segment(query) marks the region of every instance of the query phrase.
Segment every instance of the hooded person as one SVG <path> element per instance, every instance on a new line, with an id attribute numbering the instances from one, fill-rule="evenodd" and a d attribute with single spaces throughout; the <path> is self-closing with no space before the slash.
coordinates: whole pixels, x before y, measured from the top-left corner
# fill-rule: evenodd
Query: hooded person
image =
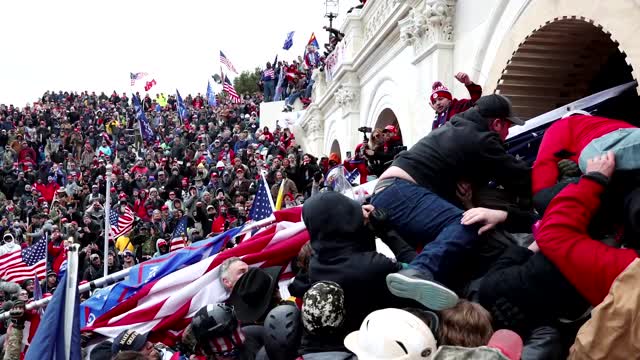
<path id="1" fill-rule="evenodd" d="M 168 253 L 170 248 L 169 243 L 166 239 L 160 238 L 156 240 L 156 253 L 154 253 L 153 257 L 158 257 Z"/>
<path id="2" fill-rule="evenodd" d="M 331 281 L 336 283 L 344 290 L 346 315 L 344 329 L 348 331 L 356 330 L 364 318 L 372 311 L 397 304 L 398 299 L 394 299 L 385 286 L 386 276 L 403 268 L 402 264 L 394 261 L 375 251 L 375 239 L 365 225 L 373 208 L 369 206 L 364 208 L 357 202 L 337 192 L 323 192 L 309 198 L 303 205 L 303 220 L 309 233 L 313 253 L 309 265 L 309 279 L 311 284 L 321 281 Z"/>
<path id="3" fill-rule="evenodd" d="M 1 246 L 0 247 L 0 256 L 4 255 L 11 252 L 21 249 L 21 246 L 15 242 L 15 239 L 12 233 L 5 233 L 3 236 L 3 241 Z"/>

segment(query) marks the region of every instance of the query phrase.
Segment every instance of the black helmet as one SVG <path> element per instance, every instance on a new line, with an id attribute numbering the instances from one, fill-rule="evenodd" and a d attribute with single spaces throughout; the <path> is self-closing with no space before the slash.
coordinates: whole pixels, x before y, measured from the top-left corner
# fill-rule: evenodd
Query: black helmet
<path id="1" fill-rule="evenodd" d="M 264 324 L 265 334 L 264 338 L 265 342 L 265 350 L 270 360 L 290 360 L 296 358 L 297 351 L 299 347 L 302 333 L 302 324 L 300 311 L 296 306 L 287 304 L 278 306 L 271 310 L 266 317 Z"/>
<path id="2" fill-rule="evenodd" d="M 207 342 L 208 340 L 225 336 L 230 336 L 237 327 L 238 323 L 235 313 L 232 307 L 222 303 L 210 304 L 203 307 L 196 313 L 192 319 L 191 326 L 198 343 L 202 344 Z"/>

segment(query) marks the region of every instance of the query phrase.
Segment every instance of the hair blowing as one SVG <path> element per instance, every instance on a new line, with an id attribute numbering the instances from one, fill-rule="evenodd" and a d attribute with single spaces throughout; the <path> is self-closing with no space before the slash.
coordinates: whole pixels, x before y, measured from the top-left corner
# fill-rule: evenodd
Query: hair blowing
<path id="1" fill-rule="evenodd" d="M 438 346 L 445 345 L 468 347 L 475 347 L 487 345 L 493 333 L 493 329 L 491 324 L 492 320 L 490 313 L 479 304 L 465 300 L 460 300 L 454 308 L 447 309 L 440 312 L 440 326 L 438 332 Z"/>

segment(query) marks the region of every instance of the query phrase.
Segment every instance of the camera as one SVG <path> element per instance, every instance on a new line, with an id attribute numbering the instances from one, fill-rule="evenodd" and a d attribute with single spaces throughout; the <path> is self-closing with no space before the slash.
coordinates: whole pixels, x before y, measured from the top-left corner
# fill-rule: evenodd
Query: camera
<path id="1" fill-rule="evenodd" d="M 362 126 L 364 127 L 360 127 L 359 126 L 358 131 L 367 134 L 365 133 L 370 133 L 372 132 L 372 128 L 370 127 Z"/>

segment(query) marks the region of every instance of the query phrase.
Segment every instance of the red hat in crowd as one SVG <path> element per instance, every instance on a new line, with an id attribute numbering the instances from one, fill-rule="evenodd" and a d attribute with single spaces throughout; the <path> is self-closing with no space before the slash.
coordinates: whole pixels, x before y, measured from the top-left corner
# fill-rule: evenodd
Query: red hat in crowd
<path id="1" fill-rule="evenodd" d="M 432 86 L 431 103 L 435 103 L 436 100 L 440 97 L 446 98 L 450 100 L 452 100 L 452 95 L 448 88 L 441 83 L 440 81 L 435 81 Z"/>
<path id="2" fill-rule="evenodd" d="M 396 127 L 392 125 L 389 125 L 385 126 L 385 127 L 383 131 L 386 132 L 390 132 L 394 134 L 397 132 Z"/>
<path id="3" fill-rule="evenodd" d="M 241 167 L 240 167 L 236 169 L 236 173 L 244 173 L 244 169 Z"/>

